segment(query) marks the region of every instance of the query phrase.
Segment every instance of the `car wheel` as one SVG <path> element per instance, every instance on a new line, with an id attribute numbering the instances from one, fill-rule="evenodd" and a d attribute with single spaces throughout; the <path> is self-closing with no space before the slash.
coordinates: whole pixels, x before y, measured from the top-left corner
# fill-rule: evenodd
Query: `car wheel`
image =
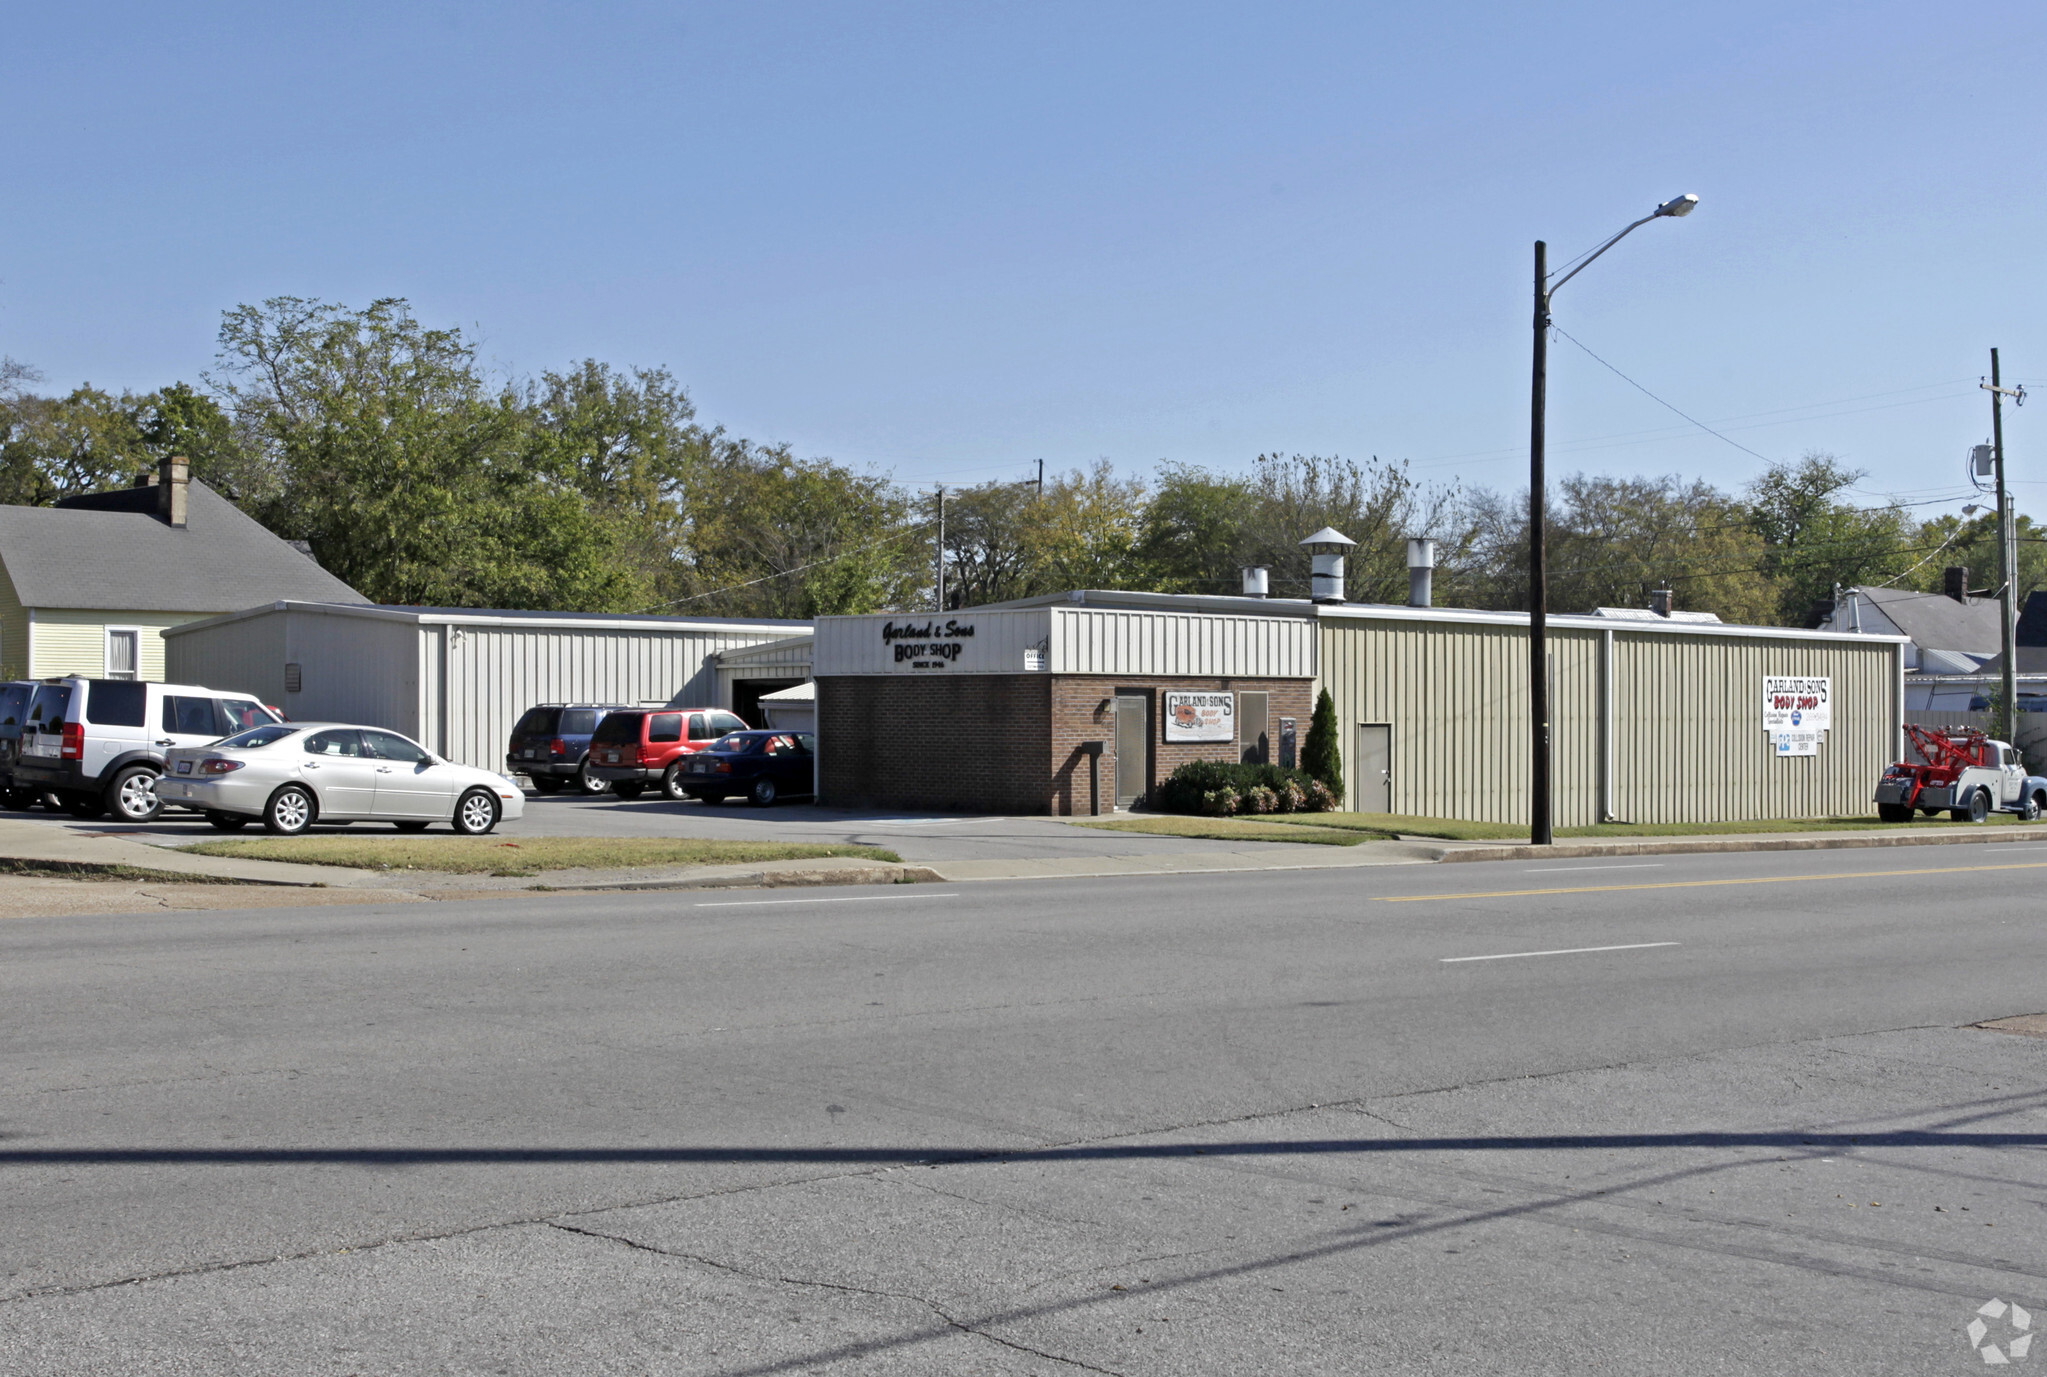
<path id="1" fill-rule="evenodd" d="M 164 808 L 154 789 L 159 772 L 146 766 L 136 765 L 120 770 L 107 787 L 105 800 L 110 811 L 121 820 L 132 823 L 147 823 L 159 816 Z"/>
<path id="2" fill-rule="evenodd" d="M 263 820 L 266 830 L 276 835 L 293 836 L 304 833 L 312 824 L 317 814 L 317 805 L 312 795 L 303 787 L 296 785 L 286 785 L 273 794 L 266 805 Z"/>
<path id="3" fill-rule="evenodd" d="M 1987 820 L 1990 810 L 1990 799 L 1987 791 L 1979 788 L 1971 794 L 1965 810 L 1958 811 L 1956 819 L 1976 823 L 1981 823 Z"/>
<path id="4" fill-rule="evenodd" d="M 2036 822 L 2047 809 L 2047 796 L 2037 792 L 2028 796 L 2022 805 L 2020 812 L 2021 821 Z"/>
<path id="5" fill-rule="evenodd" d="M 590 772 L 589 761 L 586 756 L 573 779 L 578 793 L 588 796 L 604 794 L 610 787 L 608 782 L 592 777 Z"/>
<path id="6" fill-rule="evenodd" d="M 646 786 L 640 782 L 618 782 L 612 786 L 614 794 L 621 799 L 630 801 L 637 799 L 643 795 Z"/>
<path id="7" fill-rule="evenodd" d="M 760 779 L 755 782 L 748 793 L 753 804 L 764 807 L 773 805 L 778 797 L 778 790 L 773 781 L 768 779 Z"/>
<path id="8" fill-rule="evenodd" d="M 393 824 L 398 831 L 409 833 L 417 833 L 426 831 L 430 824 L 425 821 L 398 821 Z"/>
<path id="9" fill-rule="evenodd" d="M 457 804 L 453 821 L 455 831 L 461 835 L 478 836 L 488 834 L 497 826 L 501 812 L 498 799 L 487 789 L 473 788 L 462 795 Z"/>
<path id="10" fill-rule="evenodd" d="M 559 793 L 564 785 L 564 781 L 558 777 L 548 776 L 529 776 L 533 789 L 537 792 L 544 795 L 551 795 Z"/>
<path id="11" fill-rule="evenodd" d="M 216 830 L 224 832 L 236 832 L 246 827 L 252 819 L 242 815 L 213 810 L 208 810 L 204 816 L 208 824 Z"/>
<path id="12" fill-rule="evenodd" d="M 666 799 L 677 802 L 683 801 L 687 797 L 696 797 L 683 787 L 681 762 L 674 763 L 664 772 L 660 786 L 661 792 Z"/>
<path id="13" fill-rule="evenodd" d="M 1885 822 L 1898 823 L 1911 821 L 1913 813 L 1912 808 L 1905 805 L 1891 804 L 1880 804 L 1878 810 L 1880 819 Z"/>
<path id="14" fill-rule="evenodd" d="M 96 819 L 104 814 L 105 808 L 103 801 L 97 793 L 66 791 L 58 795 L 65 811 L 74 817 L 83 820 Z"/>

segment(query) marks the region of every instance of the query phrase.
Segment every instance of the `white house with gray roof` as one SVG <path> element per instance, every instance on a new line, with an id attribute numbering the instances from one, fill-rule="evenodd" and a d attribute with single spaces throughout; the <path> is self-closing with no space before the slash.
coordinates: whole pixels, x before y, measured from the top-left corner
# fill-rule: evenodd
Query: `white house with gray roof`
<path id="1" fill-rule="evenodd" d="M 0 506 L 0 679 L 74 675 L 161 680 L 165 677 L 164 631 L 173 626 L 284 599 L 363 604 L 368 600 L 319 566 L 308 553 L 273 534 L 203 483 L 191 480 L 184 459 L 170 459 L 132 488 L 71 498 L 51 507 Z"/>

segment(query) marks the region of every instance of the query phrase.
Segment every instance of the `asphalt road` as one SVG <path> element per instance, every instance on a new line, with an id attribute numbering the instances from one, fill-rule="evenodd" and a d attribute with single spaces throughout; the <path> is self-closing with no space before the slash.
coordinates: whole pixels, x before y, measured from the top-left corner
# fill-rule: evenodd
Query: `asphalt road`
<path id="1" fill-rule="evenodd" d="M 831 892 L 541 896 L 501 902 L 22 921 L 0 926 L 0 1373 L 1333 1373 L 1944 1372 L 1983 1366 L 1963 1328 L 1992 1297 L 2047 1314 L 2047 1041 L 1961 1026 L 2047 1008 L 2046 855 L 2003 846 L 1419 867 Z M 2019 1336 L 2007 1310 L 1985 1321 L 1986 1343 Z"/>

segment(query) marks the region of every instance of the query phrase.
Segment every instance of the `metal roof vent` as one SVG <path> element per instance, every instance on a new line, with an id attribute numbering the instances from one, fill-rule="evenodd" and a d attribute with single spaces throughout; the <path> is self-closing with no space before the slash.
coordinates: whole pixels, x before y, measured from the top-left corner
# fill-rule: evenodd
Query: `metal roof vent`
<path id="1" fill-rule="evenodd" d="M 1241 570 L 1243 596 L 1257 598 L 1265 598 L 1269 596 L 1269 569 L 1265 566 L 1245 566 Z"/>
<path id="2" fill-rule="evenodd" d="M 1414 538 L 1407 542 L 1410 589 L 1409 606 L 1419 608 L 1432 607 L 1432 576 L 1436 560 L 1436 541 L 1426 538 Z"/>
<path id="3" fill-rule="evenodd" d="M 1345 552 L 1357 543 L 1327 526 L 1298 542 L 1312 555 L 1311 599 L 1318 603 L 1339 603 L 1344 602 Z"/>

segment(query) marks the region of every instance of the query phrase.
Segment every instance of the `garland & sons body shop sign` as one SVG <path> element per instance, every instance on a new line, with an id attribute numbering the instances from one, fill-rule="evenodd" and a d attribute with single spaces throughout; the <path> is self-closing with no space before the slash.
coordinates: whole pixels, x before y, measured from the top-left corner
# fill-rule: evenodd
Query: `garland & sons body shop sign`
<path id="1" fill-rule="evenodd" d="M 1814 756 L 1831 724 L 1831 679 L 1826 677 L 1763 676 L 1763 725 L 1777 756 Z"/>
<path id="2" fill-rule="evenodd" d="M 1169 743 L 1235 742 L 1236 738 L 1234 715 L 1234 694 L 1230 692 L 1201 692 L 1171 691 L 1164 694 L 1164 740 Z"/>
<path id="3" fill-rule="evenodd" d="M 941 620 L 935 619 L 924 621 L 885 621 L 882 627 L 883 644 L 892 650 L 891 667 L 902 670 L 939 670 L 964 667 L 973 647 L 974 625 L 953 619 Z"/>

